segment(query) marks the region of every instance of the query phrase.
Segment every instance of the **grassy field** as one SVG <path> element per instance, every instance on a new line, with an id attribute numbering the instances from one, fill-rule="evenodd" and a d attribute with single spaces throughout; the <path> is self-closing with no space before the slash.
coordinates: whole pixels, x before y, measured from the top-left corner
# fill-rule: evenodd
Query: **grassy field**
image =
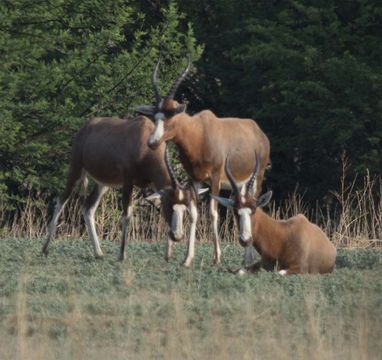
<path id="1" fill-rule="evenodd" d="M 106 256 L 102 261 L 94 260 L 89 243 L 82 240 L 58 240 L 51 245 L 49 258 L 40 257 L 41 240 L 13 239 L 0 239 L 0 359 L 7 359 L 207 359 L 378 359 L 382 351 L 382 252 L 377 250 L 339 250 L 336 269 L 333 274 L 320 276 L 311 275 L 284 277 L 273 273 L 261 272 L 257 275 L 234 276 L 226 270 L 240 266 L 242 248 L 231 244 L 223 244 L 223 264 L 217 268 L 211 265 L 212 247 L 209 243 L 197 246 L 197 255 L 192 269 L 184 269 L 179 265 L 185 253 L 184 245 L 177 245 L 174 258 L 169 264 L 163 260 L 163 243 L 129 243 L 127 260 L 122 263 L 117 261 L 119 246 L 117 242 L 104 241 L 102 245 Z"/>

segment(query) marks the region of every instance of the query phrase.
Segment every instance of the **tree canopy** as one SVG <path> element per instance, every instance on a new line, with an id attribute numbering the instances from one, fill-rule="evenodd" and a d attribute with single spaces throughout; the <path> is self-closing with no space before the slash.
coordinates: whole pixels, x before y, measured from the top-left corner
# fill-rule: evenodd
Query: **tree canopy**
<path id="1" fill-rule="evenodd" d="M 351 164 L 351 173 L 382 173 L 382 4 L 375 0 L 340 1 L 336 0 L 259 0 L 191 0 L 187 1 L 133 0 L 119 0 L 108 2 L 96 0 L 13 0 L 0 3 L 0 163 L 0 197 L 4 202 L 22 195 L 25 190 L 56 192 L 63 186 L 72 136 L 90 116 L 111 115 L 125 116 L 133 105 L 153 102 L 150 78 L 156 59 L 162 58 L 160 83 L 164 90 L 184 65 L 185 57 L 191 53 L 196 69 L 194 75 L 180 88 L 190 102 L 189 109 L 194 112 L 208 107 L 219 116 L 249 117 L 256 120 L 270 139 L 273 166 L 266 183 L 275 190 L 278 197 L 283 197 L 298 185 L 310 200 L 320 199 L 338 186 L 341 156 L 345 153 Z"/>

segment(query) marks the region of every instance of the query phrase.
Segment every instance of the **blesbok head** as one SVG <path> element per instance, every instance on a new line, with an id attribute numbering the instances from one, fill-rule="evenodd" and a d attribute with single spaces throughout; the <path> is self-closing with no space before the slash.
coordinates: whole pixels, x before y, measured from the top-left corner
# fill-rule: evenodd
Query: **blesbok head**
<path id="1" fill-rule="evenodd" d="M 232 208 L 239 221 L 239 241 L 242 246 L 249 246 L 252 242 L 252 221 L 252 216 L 256 211 L 257 208 L 261 208 L 268 204 L 272 196 L 272 190 L 256 198 L 256 178 L 259 172 L 260 166 L 260 160 L 258 154 L 256 154 L 256 162 L 254 170 L 248 182 L 240 188 L 233 177 L 229 164 L 229 156 L 226 160 L 224 169 L 227 177 L 231 185 L 233 194 L 233 199 L 210 195 L 222 205 L 229 208 Z"/>
<path id="2" fill-rule="evenodd" d="M 184 214 L 188 211 L 191 217 L 191 220 L 196 219 L 197 215 L 197 205 L 199 196 L 209 190 L 208 188 L 196 189 L 190 181 L 185 184 L 179 182 L 173 169 L 169 157 L 169 149 L 166 145 L 165 156 L 165 161 L 171 180 L 171 186 L 160 190 L 146 197 L 146 200 L 151 201 L 160 201 L 162 208 L 164 217 L 170 229 L 169 232 L 169 237 L 174 241 L 181 241 L 184 237 Z"/>
<path id="3" fill-rule="evenodd" d="M 155 69 L 152 75 L 152 84 L 155 96 L 155 105 L 146 105 L 138 106 L 134 109 L 139 113 L 155 118 L 155 128 L 148 141 L 148 146 L 153 149 L 157 148 L 163 141 L 167 141 L 172 139 L 174 135 L 174 125 L 170 119 L 175 115 L 186 111 L 186 104 L 181 104 L 174 100 L 175 94 L 178 88 L 189 72 L 191 68 L 191 59 L 188 57 L 188 64 L 179 77 L 175 80 L 166 96 L 162 96 L 160 93 L 157 82 L 157 76 L 160 64 L 160 61 L 157 62 Z"/>

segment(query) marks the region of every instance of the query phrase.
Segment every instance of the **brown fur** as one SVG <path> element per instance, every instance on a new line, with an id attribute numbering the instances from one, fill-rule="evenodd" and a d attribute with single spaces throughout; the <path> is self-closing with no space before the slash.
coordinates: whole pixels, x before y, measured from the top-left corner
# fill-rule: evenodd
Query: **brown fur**
<path id="1" fill-rule="evenodd" d="M 277 221 L 273 219 L 268 215 L 264 213 L 261 209 L 257 209 L 251 218 L 252 228 L 253 245 L 262 257 L 260 264 L 264 269 L 273 270 L 277 266 L 277 270 L 287 270 L 286 275 L 302 273 L 325 273 L 332 272 L 335 266 L 336 250 L 334 246 L 329 240 L 322 230 L 316 225 L 310 222 L 304 215 L 300 214 L 286 220 Z M 255 269 L 259 265 L 254 264 L 251 269 Z"/>
<path id="2" fill-rule="evenodd" d="M 133 185 L 143 188 L 151 185 L 157 190 L 165 189 L 165 194 L 163 204 L 164 216 L 168 224 L 171 224 L 172 205 L 179 201 L 176 195 L 177 189 L 172 188 L 169 174 L 164 160 L 165 144 L 161 144 L 158 148 L 153 151 L 146 145 L 154 126 L 151 120 L 143 116 L 132 119 L 125 119 L 105 117 L 92 119 L 79 131 L 73 142 L 70 166 L 65 189 L 60 198 L 61 204 L 65 204 L 78 180 L 86 174 L 90 175 L 96 182 L 95 188 L 86 200 L 84 208 L 85 213 L 93 207 L 97 207 L 99 201 L 103 194 L 101 186 L 116 187 L 122 187 L 123 218 L 128 218 L 128 208 L 131 203 Z M 43 253 L 47 255 L 49 242 L 54 237 L 56 226 L 53 219 L 50 225 L 52 229 L 43 247 Z M 124 258 L 125 243 L 127 234 L 123 232 L 120 253 L 120 260 Z M 94 249 L 96 257 L 102 257 L 102 251 Z M 189 197 L 189 189 L 183 192 Z"/>

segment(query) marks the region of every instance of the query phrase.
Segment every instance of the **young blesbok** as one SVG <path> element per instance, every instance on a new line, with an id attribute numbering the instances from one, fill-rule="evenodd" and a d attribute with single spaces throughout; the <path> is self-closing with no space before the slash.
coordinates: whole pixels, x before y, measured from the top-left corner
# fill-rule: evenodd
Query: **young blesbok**
<path id="1" fill-rule="evenodd" d="M 257 159 L 254 172 L 247 184 L 245 193 L 241 192 L 239 186 L 234 179 L 227 160 L 225 166 L 225 171 L 233 189 L 234 198 L 230 199 L 219 197 L 214 198 L 224 206 L 233 208 L 239 227 L 239 243 L 246 248 L 245 268 L 250 271 L 258 271 L 261 267 L 267 270 L 276 270 L 282 275 L 305 273 L 328 273 L 334 269 L 336 256 L 336 249 L 321 229 L 316 225 L 310 222 L 304 215 L 300 214 L 286 220 L 275 220 L 260 209 L 268 203 L 272 194 L 271 190 L 257 198 L 252 185 L 256 182 L 260 167 Z M 251 256 L 253 252 L 253 245 L 261 256 L 261 260 L 254 264 L 249 264 L 252 260 Z"/>
<path id="2" fill-rule="evenodd" d="M 217 196 L 221 187 L 229 186 L 224 170 L 224 162 L 227 155 L 230 150 L 233 165 L 232 170 L 235 177 L 243 184 L 252 174 L 252 165 L 255 161 L 255 153 L 261 153 L 260 164 L 256 193 L 260 191 L 265 169 L 269 161 L 270 144 L 268 139 L 254 120 L 237 118 L 219 118 L 210 111 L 206 110 L 191 116 L 185 113 L 186 108 L 185 104 L 180 104 L 174 100 L 175 92 L 190 70 L 190 61 L 184 71 L 175 81 L 166 97 L 161 97 L 156 83 L 159 61 L 153 74 L 153 82 L 157 106 L 140 106 L 135 109 L 144 114 L 154 116 L 155 120 L 155 126 L 149 139 L 148 144 L 153 150 L 166 141 L 172 140 L 177 146 L 180 156 L 180 161 L 197 188 L 202 181 L 211 184 L 211 193 Z M 211 198 L 210 209 L 212 217 L 212 226 L 214 234 L 214 262 L 219 264 L 221 255 L 220 242 L 218 231 L 218 221 L 217 202 Z"/>
<path id="3" fill-rule="evenodd" d="M 132 119 L 106 118 L 95 118 L 91 120 L 79 131 L 74 140 L 69 170 L 65 190 L 57 200 L 53 217 L 48 228 L 48 236 L 42 250 L 43 254 L 48 255 L 48 246 L 51 240 L 55 236 L 58 219 L 75 185 L 81 177 L 91 176 L 96 182 L 95 187 L 85 202 L 83 214 L 96 258 L 102 258 L 103 254 L 98 239 L 95 226 L 94 215 L 101 199 L 109 187 L 122 187 L 122 201 L 123 209 L 121 222 L 122 228 L 122 237 L 119 258 L 124 260 L 128 221 L 132 214 L 131 198 L 134 185 L 144 188 L 152 184 L 156 190 L 163 189 L 164 215 L 170 227 L 169 236 L 174 240 L 180 240 L 183 236 L 183 227 L 180 222 L 183 218 L 184 207 L 184 198 L 179 199 L 179 194 L 184 197 L 189 197 L 188 190 L 178 189 L 177 184 L 172 178 L 165 160 L 165 143 L 154 151 L 148 148 L 147 141 L 154 127 L 151 120 L 142 116 Z M 166 250 L 166 257 L 170 256 Z"/>

